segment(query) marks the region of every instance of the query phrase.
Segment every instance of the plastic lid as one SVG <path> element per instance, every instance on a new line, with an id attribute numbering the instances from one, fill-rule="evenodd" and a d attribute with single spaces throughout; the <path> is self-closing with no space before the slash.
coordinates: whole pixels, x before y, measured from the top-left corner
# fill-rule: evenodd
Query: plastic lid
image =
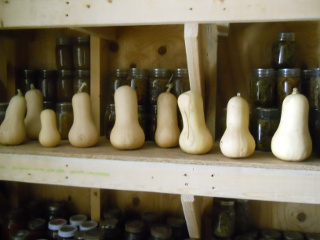
<path id="1" fill-rule="evenodd" d="M 74 215 L 69 218 L 69 221 L 71 225 L 78 226 L 83 222 L 87 220 L 87 216 L 86 215 L 78 214 L 79 215 Z"/>
<path id="2" fill-rule="evenodd" d="M 172 235 L 172 231 L 171 227 L 163 224 L 158 224 L 160 225 L 154 225 L 151 229 L 151 235 L 156 238 L 166 239 L 171 237 Z"/>
<path id="3" fill-rule="evenodd" d="M 145 223 L 143 221 L 139 220 L 134 220 L 127 222 L 125 225 L 125 230 L 126 232 L 135 233 L 139 233 L 144 231 L 145 229 Z"/>
<path id="4" fill-rule="evenodd" d="M 100 221 L 100 228 L 105 229 L 115 229 L 118 223 L 119 222 L 117 218 L 113 217 L 108 217 L 110 218 L 107 218 L 103 220 Z"/>
<path id="5" fill-rule="evenodd" d="M 86 221 L 82 222 L 79 226 L 80 230 L 83 231 L 87 231 L 91 229 L 96 228 L 98 225 L 98 223 L 94 221 Z"/>
<path id="6" fill-rule="evenodd" d="M 77 227 L 72 225 L 63 225 L 58 231 L 58 236 L 65 238 L 73 237 L 75 232 L 77 231 Z"/>
<path id="7" fill-rule="evenodd" d="M 67 224 L 67 220 L 63 219 L 54 219 L 50 221 L 49 220 L 48 227 L 49 229 L 55 231 L 59 230 L 62 226 Z"/>
<path id="8" fill-rule="evenodd" d="M 172 216 L 168 217 L 166 222 L 168 223 L 166 224 L 172 227 L 179 228 L 185 225 L 186 223 L 185 219 L 183 217 L 177 216 Z"/>
<path id="9" fill-rule="evenodd" d="M 35 218 L 28 221 L 28 228 L 31 230 L 44 229 L 46 224 L 46 220 L 42 218 Z"/>

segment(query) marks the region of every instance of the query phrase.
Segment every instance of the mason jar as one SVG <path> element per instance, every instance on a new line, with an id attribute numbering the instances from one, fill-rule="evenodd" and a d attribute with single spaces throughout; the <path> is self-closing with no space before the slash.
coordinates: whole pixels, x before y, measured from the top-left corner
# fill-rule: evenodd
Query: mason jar
<path id="1" fill-rule="evenodd" d="M 171 91 L 178 99 L 179 95 L 185 92 L 190 90 L 190 84 L 189 79 L 188 70 L 184 68 L 173 69 L 173 80 L 172 78 L 173 87 Z"/>
<path id="2" fill-rule="evenodd" d="M 60 133 L 62 141 L 63 140 L 68 140 L 68 135 L 73 123 L 73 111 L 72 104 L 69 102 L 61 102 L 63 103 L 58 103 L 56 106 L 57 124 L 59 133 Z"/>
<path id="3" fill-rule="evenodd" d="M 58 70 L 58 76 L 56 88 L 57 90 L 57 102 L 71 102 L 73 95 L 73 71 L 71 70 Z"/>
<path id="4" fill-rule="evenodd" d="M 311 69 L 303 69 L 305 70 L 301 70 L 301 93 L 304 94 L 309 100 L 310 84 L 310 80 L 312 72 Z"/>
<path id="5" fill-rule="evenodd" d="M 125 223 L 125 233 L 124 240 L 146 240 L 148 237 L 146 229 L 146 226 L 144 222 L 140 220 L 132 220 Z"/>
<path id="6" fill-rule="evenodd" d="M 56 45 L 55 49 L 56 55 L 56 64 L 58 69 L 70 70 L 73 69 L 73 54 L 72 37 L 62 36 L 56 39 Z"/>
<path id="7" fill-rule="evenodd" d="M 138 105 L 146 105 L 147 103 L 147 91 L 148 71 L 144 69 L 134 68 L 130 68 L 128 72 L 127 82 L 131 87 L 132 88 L 136 90 L 137 96 Z"/>
<path id="8" fill-rule="evenodd" d="M 169 82 L 170 81 L 172 81 L 172 76 L 171 72 L 167 69 L 160 69 L 156 68 L 158 69 L 152 69 L 150 73 L 149 86 L 149 104 L 152 105 L 156 105 L 158 97 L 161 93 L 166 92 Z"/>
<path id="9" fill-rule="evenodd" d="M 309 87 L 309 104 L 310 108 L 319 109 L 320 109 L 320 68 L 315 68 L 311 70 L 310 84 Z"/>
<path id="10" fill-rule="evenodd" d="M 83 83 L 86 83 L 86 85 L 82 90 L 82 92 L 87 92 L 90 96 L 90 70 L 76 70 L 74 71 L 73 88 L 73 92 L 74 94 L 78 92 Z"/>
<path id="11" fill-rule="evenodd" d="M 295 33 L 289 32 L 283 32 L 278 35 L 277 39 L 272 46 L 272 63 L 273 68 L 277 69 L 286 68 L 292 68 L 295 66 L 296 60 L 296 48 L 295 37 Z"/>
<path id="12" fill-rule="evenodd" d="M 235 212 L 234 201 L 232 200 L 228 200 L 222 199 L 224 200 L 220 200 L 218 207 L 216 216 L 214 217 L 213 226 L 213 232 L 216 237 L 227 238 L 232 237 L 232 236 L 235 231 Z"/>
<path id="13" fill-rule="evenodd" d="M 39 73 L 39 89 L 42 93 L 44 101 L 52 102 L 56 102 L 56 86 L 55 71 L 51 70 L 40 70 Z"/>
<path id="14" fill-rule="evenodd" d="M 113 103 L 114 101 L 114 94 L 117 89 L 121 86 L 125 85 L 129 85 L 128 80 L 128 70 L 126 69 L 116 69 L 112 71 L 111 76 L 111 87 L 110 102 Z"/>
<path id="15" fill-rule="evenodd" d="M 292 69 L 286 68 L 288 69 L 279 69 L 277 75 L 277 91 L 278 107 L 280 108 L 282 107 L 282 103 L 285 97 L 291 94 L 293 90 L 293 88 L 297 88 L 301 93 L 300 80 L 300 69 L 298 68 L 290 68 Z"/>
<path id="16" fill-rule="evenodd" d="M 81 69 L 83 70 L 90 69 L 90 37 L 88 36 L 79 36 L 74 39 L 73 48 L 73 56 L 74 68 L 78 70 Z"/>
<path id="17" fill-rule="evenodd" d="M 18 85 L 24 95 L 28 90 L 32 89 L 31 88 L 31 84 L 32 84 L 37 88 L 38 88 L 37 73 L 35 70 L 29 69 L 23 69 L 21 73 L 20 84 L 18 84 Z"/>
<path id="18" fill-rule="evenodd" d="M 261 68 L 257 69 L 253 69 L 250 84 L 250 100 L 251 104 L 255 107 L 274 107 L 276 98 L 276 82 L 275 71 L 272 69 L 264 69 Z"/>
<path id="19" fill-rule="evenodd" d="M 109 104 L 107 107 L 104 118 L 105 134 L 107 139 L 110 139 L 110 135 L 113 127 L 114 127 L 116 115 L 115 112 L 115 104 Z"/>

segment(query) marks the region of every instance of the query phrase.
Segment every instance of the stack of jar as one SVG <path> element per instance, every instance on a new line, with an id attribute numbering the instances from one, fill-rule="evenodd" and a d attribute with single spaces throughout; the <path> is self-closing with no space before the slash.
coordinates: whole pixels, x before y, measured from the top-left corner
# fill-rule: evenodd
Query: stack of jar
<path id="1" fill-rule="evenodd" d="M 299 92 L 301 92 L 301 87 L 300 68 L 294 68 L 296 56 L 295 33 L 288 33 L 284 32 L 279 34 L 277 41 L 272 45 L 272 65 L 274 69 L 270 68 L 261 68 L 253 70 L 250 86 L 250 103 L 253 108 L 252 113 L 252 119 L 250 128 L 256 142 L 256 150 L 271 151 L 271 140 L 278 127 L 280 119 L 282 103 L 286 96 L 291 95 L 293 88 L 298 88 Z"/>
<path id="2" fill-rule="evenodd" d="M 135 89 L 137 94 L 139 119 L 140 124 L 144 131 L 146 136 L 146 140 L 154 141 L 155 129 L 156 131 L 157 111 L 157 99 L 160 94 L 166 91 L 169 86 L 168 84 L 172 83 L 173 84 L 171 92 L 177 97 L 182 93 L 190 89 L 187 69 L 176 69 L 172 71 L 165 69 L 156 68 L 149 71 L 145 69 L 131 68 L 127 70 L 121 69 L 117 69 L 112 72 L 111 78 L 112 90 L 110 102 L 112 103 L 107 106 L 107 110 L 105 114 L 105 129 L 106 137 L 109 138 L 115 121 L 115 117 L 114 94 L 117 88 L 123 85 L 128 85 Z M 181 117 L 179 118 L 180 127 L 182 127 Z"/>

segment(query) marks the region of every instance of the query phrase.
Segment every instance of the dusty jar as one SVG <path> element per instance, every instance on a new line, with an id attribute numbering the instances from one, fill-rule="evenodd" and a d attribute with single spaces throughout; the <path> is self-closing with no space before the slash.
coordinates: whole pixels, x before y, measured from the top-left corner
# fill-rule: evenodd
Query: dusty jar
<path id="1" fill-rule="evenodd" d="M 299 92 L 301 91 L 300 84 L 300 69 L 298 68 L 290 68 L 292 69 L 286 68 L 288 69 L 279 69 L 277 73 L 277 93 L 278 107 L 281 109 L 284 98 L 292 93 L 293 88 L 298 88 Z"/>
<path id="2" fill-rule="evenodd" d="M 73 48 L 73 49 L 74 69 L 80 69 L 84 70 L 86 69 L 90 69 L 90 37 L 84 36 L 79 36 L 74 39 Z"/>
<path id="3" fill-rule="evenodd" d="M 72 39 L 71 37 L 63 36 L 62 37 L 58 37 L 56 40 L 56 49 L 55 47 L 56 55 L 56 64 L 58 69 L 62 69 L 67 70 L 73 69 L 73 52 Z"/>

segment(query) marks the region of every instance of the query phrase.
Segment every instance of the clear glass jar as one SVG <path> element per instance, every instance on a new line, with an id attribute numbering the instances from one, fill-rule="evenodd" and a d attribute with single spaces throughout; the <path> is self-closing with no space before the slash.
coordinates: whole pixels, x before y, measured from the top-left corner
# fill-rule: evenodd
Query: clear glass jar
<path id="1" fill-rule="evenodd" d="M 311 73 L 312 73 L 311 69 L 303 69 L 305 70 L 301 70 L 301 93 L 304 94 L 309 100 L 310 83 Z"/>
<path id="2" fill-rule="evenodd" d="M 146 230 L 146 226 L 144 222 L 140 220 L 134 220 L 127 222 L 125 225 L 125 235 L 124 239 L 127 240 L 145 240 L 148 238 Z"/>
<path id="3" fill-rule="evenodd" d="M 278 35 L 277 40 L 273 45 L 272 48 L 272 64 L 273 68 L 277 69 L 286 68 L 292 68 L 295 66 L 296 58 L 296 48 L 295 37 L 295 33 L 289 32 L 283 32 Z"/>
<path id="4" fill-rule="evenodd" d="M 75 73 L 73 81 L 73 93 L 77 93 L 84 82 L 85 84 L 86 82 L 86 86 L 82 89 L 83 92 L 87 92 L 90 96 L 90 70 L 75 70 L 74 73 Z"/>
<path id="5" fill-rule="evenodd" d="M 62 103 L 58 103 L 56 106 L 57 123 L 59 132 L 60 132 L 61 138 L 63 140 L 68 140 L 68 134 L 72 126 L 73 122 L 73 111 L 72 104 L 69 102 L 64 102 Z"/>
<path id="6" fill-rule="evenodd" d="M 282 235 L 280 231 L 273 229 L 263 229 L 265 230 L 261 230 L 260 234 L 262 238 L 266 238 L 270 240 L 280 240 L 282 237 Z"/>
<path id="7" fill-rule="evenodd" d="M 310 84 L 309 89 L 309 104 L 310 108 L 319 109 L 320 109 L 320 68 L 315 68 L 311 70 Z"/>
<path id="8" fill-rule="evenodd" d="M 85 231 L 79 231 L 79 230 L 75 232 L 74 235 L 74 239 L 77 240 L 84 240 Z"/>
<path id="9" fill-rule="evenodd" d="M 138 119 L 139 123 L 142 128 L 144 132 L 145 134 L 147 130 L 147 118 L 146 107 L 143 105 L 138 105 Z"/>
<path id="10" fill-rule="evenodd" d="M 150 74 L 149 85 L 149 104 L 151 105 L 155 105 L 157 104 L 157 100 L 159 95 L 167 90 L 167 83 L 168 85 L 169 81 L 172 81 L 172 75 L 170 71 L 166 69 L 152 69 Z"/>
<path id="11" fill-rule="evenodd" d="M 59 70 L 58 73 L 58 77 L 56 86 L 57 94 L 57 101 L 58 103 L 63 102 L 71 102 L 73 95 L 73 71 L 71 70 Z"/>
<path id="12" fill-rule="evenodd" d="M 30 231 L 25 229 L 20 229 L 22 230 L 19 230 L 13 233 L 10 237 L 11 240 L 31 240 L 33 239 L 31 235 L 31 232 Z"/>
<path id="13" fill-rule="evenodd" d="M 8 213 L 4 222 L 2 225 L 2 235 L 3 239 L 9 239 L 12 234 L 19 230 L 22 230 L 27 228 L 27 221 L 25 217 L 25 213 L 23 209 L 19 208 L 14 208 L 16 209 L 11 209 Z"/>
<path id="14" fill-rule="evenodd" d="M 114 127 L 116 115 L 115 114 L 115 104 L 109 104 L 107 107 L 105 114 L 104 121 L 105 130 L 105 134 L 107 139 L 110 139 L 110 136 L 112 128 Z"/>
<path id="15" fill-rule="evenodd" d="M 148 125 L 147 126 L 146 136 L 147 140 L 152 141 L 154 141 L 155 137 L 155 133 L 157 125 L 157 105 L 151 105 L 148 113 L 147 116 L 148 121 L 147 122 Z"/>
<path id="16" fill-rule="evenodd" d="M 50 109 L 55 111 L 56 109 L 56 103 L 55 102 L 45 101 L 43 103 L 43 109 L 45 110 L 46 109 Z"/>
<path id="17" fill-rule="evenodd" d="M 236 213 L 236 222 L 235 220 L 236 226 L 235 224 L 236 228 L 235 231 L 238 233 L 243 233 L 247 232 L 250 228 L 250 216 L 249 200 L 243 199 L 237 199 L 235 203 L 236 203 L 235 207 Z"/>
<path id="18" fill-rule="evenodd" d="M 72 240 L 74 239 L 74 235 L 77 230 L 77 227 L 72 225 L 63 225 L 58 231 L 58 240 Z"/>
<path id="19" fill-rule="evenodd" d="M 73 69 L 73 52 L 72 39 L 71 37 L 63 36 L 62 37 L 58 37 L 56 40 L 56 49 L 55 47 L 56 55 L 56 64 L 58 69 L 70 70 Z"/>
<path id="20" fill-rule="evenodd" d="M 40 70 L 39 75 L 39 90 L 42 92 L 44 101 L 55 102 L 56 100 L 56 80 L 54 75 L 55 75 L 54 71 L 50 70 Z"/>
<path id="21" fill-rule="evenodd" d="M 2 123 L 5 117 L 6 110 L 9 104 L 8 102 L 1 102 L 0 105 L 0 124 Z"/>
<path id="22" fill-rule="evenodd" d="M 260 68 L 258 69 L 253 69 L 252 71 L 252 75 L 250 83 L 250 100 L 251 104 L 255 107 L 273 107 L 275 106 L 276 94 L 276 82 L 275 71 L 272 69 L 264 69 Z"/>
<path id="23" fill-rule="evenodd" d="M 256 108 L 255 110 L 254 108 L 250 129 L 251 131 L 256 143 L 256 150 L 267 151 L 271 151 L 271 142 L 272 138 L 278 127 L 280 122 L 280 118 L 281 112 L 278 108 Z"/>
<path id="24" fill-rule="evenodd" d="M 73 48 L 73 56 L 74 68 L 78 70 L 80 69 L 83 70 L 90 69 L 90 37 L 88 36 L 79 36 L 74 39 Z"/>
<path id="25" fill-rule="evenodd" d="M 190 90 L 190 84 L 189 79 L 188 70 L 183 68 L 181 68 L 173 70 L 173 80 L 172 78 L 173 87 L 171 91 L 178 99 L 179 95 L 185 92 Z"/>
<path id="26" fill-rule="evenodd" d="M 86 215 L 78 214 L 76 215 L 74 215 L 69 218 L 70 225 L 77 226 L 77 227 L 80 226 L 81 223 L 87 220 L 87 216 Z"/>
<path id="27" fill-rule="evenodd" d="M 83 221 L 79 226 L 80 231 L 87 231 L 98 227 L 98 223 L 96 221 L 90 220 L 92 221 Z"/>
<path id="28" fill-rule="evenodd" d="M 160 214 L 159 214 L 156 212 L 151 211 L 147 211 L 147 212 L 142 213 L 141 219 L 145 222 L 149 231 L 150 231 L 153 225 L 160 224 L 161 222 L 161 218 Z"/>
<path id="29" fill-rule="evenodd" d="M 99 228 L 94 228 L 96 229 L 92 229 L 87 231 L 86 232 L 84 236 L 84 240 L 104 240 L 105 238 L 105 233 L 103 229 Z"/>
<path id="30" fill-rule="evenodd" d="M 168 216 L 166 220 L 166 224 L 171 227 L 172 231 L 172 238 L 176 240 L 182 240 L 189 237 L 187 227 L 185 218 L 181 216 Z"/>
<path id="31" fill-rule="evenodd" d="M 48 235 L 50 240 L 58 240 L 58 232 L 61 227 L 67 224 L 67 220 L 59 218 L 55 218 L 57 219 L 53 219 L 48 222 Z"/>
<path id="32" fill-rule="evenodd" d="M 173 239 L 172 236 L 172 228 L 169 226 L 162 224 L 157 224 L 151 227 L 151 237 L 148 239 L 153 240 L 169 240 Z"/>
<path id="33" fill-rule="evenodd" d="M 115 240 L 122 239 L 122 233 L 120 228 L 119 227 L 119 219 L 115 217 L 108 217 L 108 218 L 101 220 L 100 223 L 99 227 L 104 230 L 105 239 L 110 240 Z"/>
<path id="34" fill-rule="evenodd" d="M 146 105 L 147 103 L 147 92 L 148 74 L 149 74 L 147 70 L 143 69 L 134 68 L 130 68 L 128 72 L 127 82 L 131 87 L 132 88 L 136 90 L 137 95 L 138 105 Z"/>
<path id="35" fill-rule="evenodd" d="M 111 76 L 111 87 L 110 102 L 113 103 L 114 103 L 114 94 L 117 89 L 121 86 L 125 85 L 129 85 L 128 80 L 128 70 L 126 69 L 116 69 L 112 71 Z"/>
<path id="36" fill-rule="evenodd" d="M 43 218 L 33 218 L 28 221 L 28 229 L 30 230 L 31 238 L 33 239 L 37 239 L 46 238 L 46 220 Z"/>
<path id="37" fill-rule="evenodd" d="M 31 88 L 31 84 L 34 84 L 34 86 L 38 87 L 37 76 L 36 71 L 31 69 L 25 69 L 23 70 L 22 70 L 20 83 L 18 85 L 18 89 L 19 87 L 24 95 L 28 90 L 32 89 Z"/>
<path id="38" fill-rule="evenodd" d="M 319 156 L 320 156 L 320 109 L 310 109 L 309 116 L 309 125 L 310 133 L 312 140 L 312 148 L 315 153 Z"/>
<path id="39" fill-rule="evenodd" d="M 230 200 L 220 200 L 216 216 L 214 217 L 213 226 L 213 232 L 216 237 L 227 238 L 232 237 L 232 236 L 235 231 L 235 214 L 234 201 Z"/>
<path id="40" fill-rule="evenodd" d="M 280 108 L 282 107 L 282 103 L 285 97 L 291 94 L 293 90 L 293 88 L 297 88 L 301 93 L 300 80 L 300 69 L 298 68 L 294 68 L 292 69 L 279 69 L 277 75 L 277 89 L 278 107 Z"/>

